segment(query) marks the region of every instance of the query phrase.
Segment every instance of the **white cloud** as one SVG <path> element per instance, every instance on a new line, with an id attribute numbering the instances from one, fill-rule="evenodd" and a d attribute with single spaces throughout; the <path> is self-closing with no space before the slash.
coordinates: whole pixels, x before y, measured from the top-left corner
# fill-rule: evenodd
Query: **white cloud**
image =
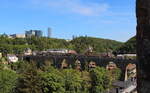
<path id="1" fill-rule="evenodd" d="M 40 6 L 44 6 L 45 8 L 45 6 L 49 8 L 53 8 L 58 10 L 61 11 L 72 13 L 74 13 L 86 16 L 90 16 L 101 15 L 101 13 L 106 12 L 108 10 L 109 6 L 108 4 L 104 3 L 85 3 L 80 0 L 32 0 L 32 4 L 33 2 L 34 4 Z"/>

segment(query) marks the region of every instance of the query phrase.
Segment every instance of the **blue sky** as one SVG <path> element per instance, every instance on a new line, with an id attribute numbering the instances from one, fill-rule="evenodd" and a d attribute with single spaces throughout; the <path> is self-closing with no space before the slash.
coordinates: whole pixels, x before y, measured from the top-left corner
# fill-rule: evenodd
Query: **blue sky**
<path id="1" fill-rule="evenodd" d="M 136 28 L 135 30 L 136 25 L 135 12 L 135 0 L 1 0 L 0 5 L 0 34 L 5 33 L 9 34 L 20 33 L 24 33 L 26 29 L 27 30 L 34 29 L 38 29 L 43 30 L 45 36 L 47 33 L 47 28 L 50 27 L 52 28 L 52 37 L 58 38 L 71 39 L 73 35 L 78 36 L 85 35 L 94 37 L 105 38 L 121 41 L 125 41 L 136 34 Z"/>

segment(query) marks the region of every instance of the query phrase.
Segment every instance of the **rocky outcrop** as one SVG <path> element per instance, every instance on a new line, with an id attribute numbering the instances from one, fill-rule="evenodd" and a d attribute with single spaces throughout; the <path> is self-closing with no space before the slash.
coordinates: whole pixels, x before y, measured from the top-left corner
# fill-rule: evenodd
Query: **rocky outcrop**
<path id="1" fill-rule="evenodd" d="M 137 22 L 137 47 L 138 63 L 138 69 L 137 67 L 138 73 L 138 93 L 150 93 L 150 0 L 137 0 L 136 5 L 138 6 L 136 6 Z"/>

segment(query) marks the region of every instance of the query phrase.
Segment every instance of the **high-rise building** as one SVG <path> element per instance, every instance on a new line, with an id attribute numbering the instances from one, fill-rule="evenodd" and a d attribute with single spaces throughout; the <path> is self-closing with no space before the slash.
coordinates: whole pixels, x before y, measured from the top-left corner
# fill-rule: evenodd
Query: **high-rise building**
<path id="1" fill-rule="evenodd" d="M 51 38 L 51 28 L 48 28 L 48 38 Z"/>
<path id="2" fill-rule="evenodd" d="M 42 37 L 42 33 L 43 34 L 41 30 L 29 30 L 31 31 L 26 31 L 26 35 L 25 33 L 26 37 L 32 37 L 33 36 L 38 37 Z"/>
<path id="3" fill-rule="evenodd" d="M 43 35 L 42 31 L 38 30 L 35 31 L 35 36 L 38 37 L 42 37 L 42 33 Z"/>

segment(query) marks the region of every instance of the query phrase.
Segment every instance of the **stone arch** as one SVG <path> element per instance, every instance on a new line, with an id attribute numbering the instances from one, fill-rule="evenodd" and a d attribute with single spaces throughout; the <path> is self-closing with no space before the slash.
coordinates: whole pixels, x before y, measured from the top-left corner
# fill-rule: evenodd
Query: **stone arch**
<path id="1" fill-rule="evenodd" d="M 108 63 L 106 67 L 107 70 L 112 70 L 117 68 L 117 65 L 113 62 L 112 61 Z"/>
<path id="2" fill-rule="evenodd" d="M 97 65 L 96 62 L 92 61 L 90 61 L 88 65 L 89 69 L 92 68 L 96 68 Z"/>
<path id="3" fill-rule="evenodd" d="M 64 60 L 61 62 L 61 69 L 64 69 L 68 68 L 69 65 L 66 59 L 62 59 Z"/>
<path id="4" fill-rule="evenodd" d="M 54 66 L 54 61 L 53 60 L 48 58 L 49 59 L 44 60 L 44 65 L 49 66 Z"/>
<path id="5" fill-rule="evenodd" d="M 81 70 L 81 62 L 77 59 L 75 62 L 75 69 L 80 70 Z"/>

